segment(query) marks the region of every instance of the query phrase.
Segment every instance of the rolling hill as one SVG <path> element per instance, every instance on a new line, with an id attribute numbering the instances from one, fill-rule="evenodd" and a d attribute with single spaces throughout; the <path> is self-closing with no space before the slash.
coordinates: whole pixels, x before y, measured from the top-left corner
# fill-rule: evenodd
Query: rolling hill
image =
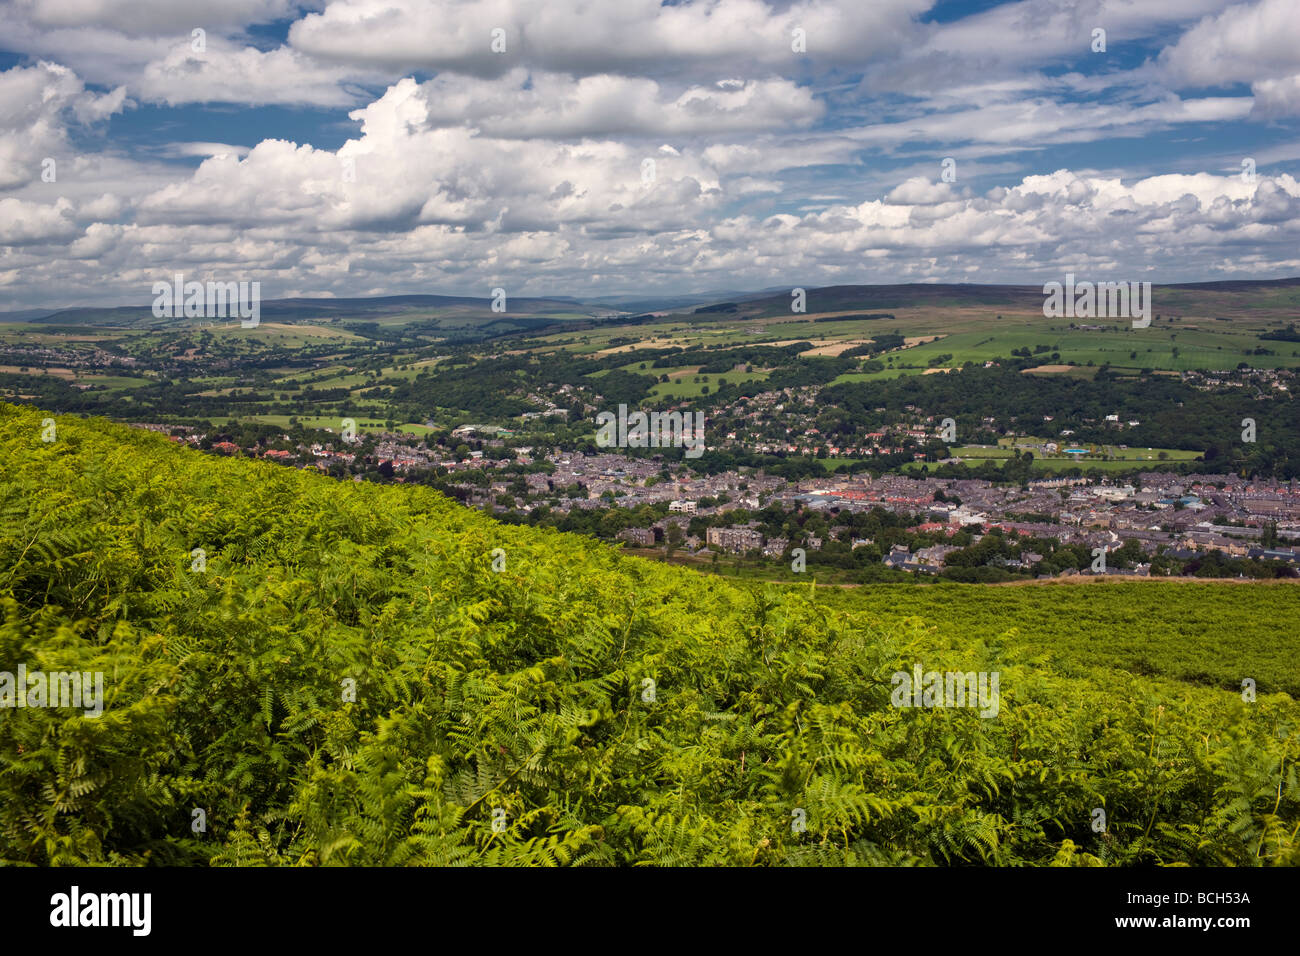
<path id="1" fill-rule="evenodd" d="M 1041 285 L 1027 286 L 971 284 L 904 284 L 896 285 L 845 285 L 806 289 L 806 314 L 855 310 L 878 311 L 945 308 L 950 309 L 984 308 L 1012 312 L 1041 313 L 1044 297 Z M 1300 315 L 1300 277 L 1251 281 L 1229 281 L 1163 285 L 1153 284 L 1152 300 L 1156 309 L 1181 313 L 1271 320 Z M 733 296 L 741 307 L 728 318 L 755 318 L 791 315 L 791 291 L 786 289 L 776 293 L 742 300 Z"/>

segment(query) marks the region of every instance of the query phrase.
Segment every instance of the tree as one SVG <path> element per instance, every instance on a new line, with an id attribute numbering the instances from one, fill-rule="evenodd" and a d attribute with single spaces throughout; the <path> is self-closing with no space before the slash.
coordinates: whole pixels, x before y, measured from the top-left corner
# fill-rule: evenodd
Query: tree
<path id="1" fill-rule="evenodd" d="M 665 556 L 671 556 L 676 549 L 683 543 L 683 534 L 680 525 L 674 522 L 667 524 Z"/>

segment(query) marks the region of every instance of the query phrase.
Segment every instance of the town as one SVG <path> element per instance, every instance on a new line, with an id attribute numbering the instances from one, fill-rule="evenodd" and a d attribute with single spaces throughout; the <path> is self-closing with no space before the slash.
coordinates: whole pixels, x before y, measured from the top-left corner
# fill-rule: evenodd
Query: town
<path id="1" fill-rule="evenodd" d="M 950 447 L 936 437 L 936 417 L 909 406 L 895 424 L 865 433 L 852 444 L 829 446 L 804 417 L 816 407 L 815 388 L 797 387 L 755 396 L 726 411 L 719 446 L 808 456 L 847 455 L 890 462 L 893 471 L 824 472 L 799 478 L 746 464 L 704 473 L 686 456 L 596 447 L 588 438 L 558 448 L 547 423 L 567 418 L 570 410 L 553 407 L 525 415 L 517 427 L 466 423 L 424 435 L 386 431 L 348 435 L 326 428 L 311 442 L 263 428 L 255 440 L 236 441 L 169 424 L 137 425 L 218 454 L 249 456 L 353 480 L 425 484 L 508 522 L 546 525 L 623 543 L 628 549 L 692 562 L 747 561 L 789 566 L 796 548 L 815 566 L 882 572 L 987 580 L 1083 573 L 1144 576 L 1206 570 L 1232 576 L 1268 573 L 1290 576 L 1300 559 L 1300 489 L 1295 480 L 1246 479 L 1238 475 L 1158 470 L 1156 454 L 1135 456 L 1132 469 L 1114 476 L 1087 469 L 1088 459 L 1110 460 L 1131 450 L 1126 445 L 1069 447 L 1069 428 L 1058 441 L 1014 436 L 1001 445 Z M 987 478 L 944 475 L 1004 452 L 1003 469 L 1044 456 L 1075 454 L 1064 474 Z M 1136 428 L 1140 422 L 1106 415 L 1112 429 Z M 773 433 L 798 432 L 775 447 Z M 982 425 L 995 437 L 1000 423 L 986 419 Z"/>

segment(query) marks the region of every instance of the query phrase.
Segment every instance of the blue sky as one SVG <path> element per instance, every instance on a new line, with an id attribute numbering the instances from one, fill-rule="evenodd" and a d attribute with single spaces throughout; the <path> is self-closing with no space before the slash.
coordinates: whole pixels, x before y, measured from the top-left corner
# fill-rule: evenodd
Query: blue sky
<path id="1" fill-rule="evenodd" d="M 1071 271 L 1107 281 L 1191 281 L 1300 275 L 1300 23 L 1291 0 L 932 2 L 925 0 L 777 3 L 752 0 L 583 2 L 344 0 L 304 4 L 279 0 L 0 0 L 0 309 L 148 302 L 152 282 L 180 271 L 198 278 L 261 281 L 264 295 L 482 294 L 499 285 L 516 294 L 678 293 L 697 289 L 910 281 L 1046 282 Z"/>

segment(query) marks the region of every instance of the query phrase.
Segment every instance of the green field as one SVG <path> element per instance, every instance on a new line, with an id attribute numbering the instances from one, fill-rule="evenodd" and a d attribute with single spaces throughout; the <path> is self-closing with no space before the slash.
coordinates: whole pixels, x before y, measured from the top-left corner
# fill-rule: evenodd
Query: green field
<path id="1" fill-rule="evenodd" d="M 152 379 L 123 376 L 99 375 L 84 375 L 78 377 L 78 381 L 88 384 L 98 385 L 109 389 L 126 390 L 137 388 L 149 384 Z"/>
<path id="2" fill-rule="evenodd" d="M 291 417 L 296 417 L 299 424 L 307 428 L 328 429 L 338 432 L 342 429 L 341 416 L 296 416 L 269 414 L 257 414 L 227 417 L 215 420 L 217 423 L 244 422 L 254 422 L 289 427 Z M 387 430 L 383 420 L 353 415 L 357 432 L 377 434 Z M 407 432 L 418 435 L 426 435 L 435 430 L 421 423 L 400 423 L 391 430 L 397 432 Z"/>
<path id="3" fill-rule="evenodd" d="M 1078 320 L 1078 324 L 1103 324 L 1105 331 L 1070 330 L 1066 321 L 1045 319 L 1041 314 L 964 308 L 893 309 L 894 318 L 858 321 L 820 322 L 821 315 L 787 319 L 768 317 L 741 319 L 669 316 L 657 323 L 583 331 L 577 343 L 562 346 L 587 355 L 607 348 L 611 340 L 633 338 L 643 347 L 726 345 L 805 339 L 816 343 L 859 341 L 885 331 L 910 337 L 939 336 L 938 340 L 885 353 L 881 358 L 888 366 L 883 372 L 849 372 L 834 381 L 860 381 L 924 373 L 931 361 L 950 354 L 945 366 L 1008 360 L 1013 350 L 1027 348 L 1046 364 L 1049 355 L 1060 353 L 1054 364 L 1075 365 L 1068 370 L 1048 373 L 1090 378 L 1102 364 L 1120 373 L 1149 369 L 1175 372 L 1194 369 L 1231 370 L 1244 361 L 1256 368 L 1300 368 L 1300 344 L 1260 341 L 1258 333 L 1279 324 L 1277 320 L 1237 316 L 1222 322 L 1208 316 L 1161 318 L 1145 329 L 1134 330 L 1129 322 Z M 539 342 L 558 342 L 574 336 L 570 333 L 539 338 Z M 1274 355 L 1250 354 L 1262 346 Z"/>
<path id="4" fill-rule="evenodd" d="M 1136 463 L 1186 462 L 1196 460 L 1201 453 L 1192 450 L 1174 449 L 1108 446 L 1090 446 L 1090 453 L 1077 455 L 1049 454 L 1034 450 L 1035 461 L 1057 469 L 1077 465 L 1082 468 L 1130 467 Z M 1010 460 L 1014 458 L 1016 451 L 1011 439 L 1001 439 L 999 446 L 950 446 L 951 455 L 965 460 L 969 459 Z M 1016 438 L 1015 444 L 1043 444 L 1047 439 Z M 1057 438 L 1056 442 L 1062 447 L 1071 447 L 1066 439 Z"/>
<path id="5" fill-rule="evenodd" d="M 1057 473 L 1073 468 L 1079 468 L 1085 473 L 1094 469 L 1103 472 L 1122 472 L 1138 470 L 1156 470 L 1155 466 L 1161 462 L 1148 462 L 1130 459 L 1120 460 L 1096 460 L 1089 458 L 1078 460 L 1072 458 L 1036 457 L 1031 466 L 1032 471 L 1045 473 L 1052 472 Z M 928 468 L 931 472 L 936 467 L 936 463 L 914 462 L 902 464 L 901 469 L 907 473 L 914 474 Z"/>

